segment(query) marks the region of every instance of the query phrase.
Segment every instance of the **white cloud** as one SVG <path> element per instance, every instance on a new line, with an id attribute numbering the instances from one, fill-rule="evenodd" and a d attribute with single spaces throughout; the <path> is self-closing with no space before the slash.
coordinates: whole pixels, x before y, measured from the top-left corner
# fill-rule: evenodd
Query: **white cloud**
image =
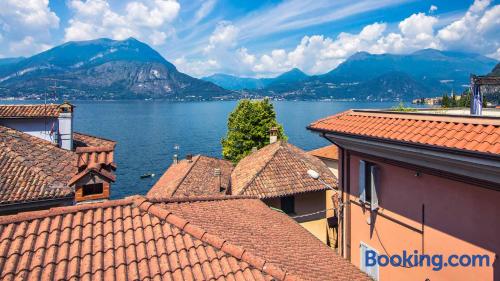
<path id="1" fill-rule="evenodd" d="M 194 18 L 194 23 L 192 24 L 195 24 L 199 22 L 205 18 L 206 16 L 210 14 L 216 5 L 217 1 L 215 0 L 207 0 L 203 2 L 200 7 L 197 11 Z"/>
<path id="2" fill-rule="evenodd" d="M 155 45 L 159 45 L 164 44 L 169 35 L 174 32 L 171 23 L 178 15 L 180 8 L 180 4 L 175 0 L 155 0 L 133 1 L 126 4 L 124 11 L 115 11 L 106 0 L 70 0 L 68 3 L 69 8 L 73 11 L 74 15 L 69 21 L 69 25 L 65 30 L 65 40 L 85 40 L 94 39 L 100 37 L 107 37 L 119 40 L 129 37 L 135 37 L 139 39 Z"/>
<path id="3" fill-rule="evenodd" d="M 435 5 L 431 5 L 429 9 L 429 13 L 433 13 L 437 11 L 438 9 L 439 8 Z"/>
<path id="4" fill-rule="evenodd" d="M 215 30 L 209 38 L 209 45 L 205 49 L 205 53 L 210 52 L 219 49 L 224 49 L 235 46 L 237 42 L 236 42 L 239 31 L 240 30 L 229 22 L 223 21 L 218 24 Z"/>
<path id="5" fill-rule="evenodd" d="M 12 56 L 27 55 L 38 51 L 42 51 L 48 48 L 51 41 L 51 31 L 59 26 L 59 18 L 49 7 L 48 0 L 32 0 L 28 1 L 16 0 L 4 0 L 1 5 L 0 14 L 0 38 L 3 38 L 6 43 L 0 46 L 0 54 L 3 56 Z"/>
<path id="6" fill-rule="evenodd" d="M 478 52 L 496 58 L 500 58 L 500 5 L 490 7 L 490 1 L 482 0 L 476 0 L 469 8 L 464 15 L 439 29 L 439 17 L 422 13 L 415 13 L 398 23 L 397 30 L 389 31 L 386 23 L 374 23 L 366 26 L 358 33 L 349 33 L 343 32 L 334 38 L 326 37 L 322 35 L 304 36 L 297 46 L 288 51 L 284 49 L 275 49 L 262 54 L 254 54 L 238 44 L 241 37 L 237 26 L 229 23 L 220 24 L 210 38 L 204 53 L 206 57 L 205 61 L 210 67 L 202 70 L 203 64 L 191 59 L 190 66 L 196 66 L 196 72 L 205 75 L 215 72 L 223 72 L 248 76 L 273 76 L 296 67 L 310 74 L 319 74 L 324 73 L 334 68 L 354 53 L 361 51 L 365 51 L 378 54 L 383 53 L 409 53 L 420 49 L 429 48 Z M 184 68 L 188 73 L 192 69 Z M 431 6 L 431 11 L 437 11 Z"/>

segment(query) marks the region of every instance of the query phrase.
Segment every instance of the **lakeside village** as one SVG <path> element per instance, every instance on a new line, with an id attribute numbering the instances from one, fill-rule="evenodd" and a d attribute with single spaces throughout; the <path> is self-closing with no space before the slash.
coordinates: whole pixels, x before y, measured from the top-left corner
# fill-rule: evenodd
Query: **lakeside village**
<path id="1" fill-rule="evenodd" d="M 114 200 L 109 200 L 119 167 L 114 160 L 116 142 L 103 136 L 91 136 L 74 128 L 75 108 L 71 103 L 49 104 L 0 105 L 0 280 L 7 280 L 264 280 L 500 280 L 498 256 L 500 252 L 500 120 L 498 108 L 483 108 L 480 82 L 472 87 L 473 96 L 470 108 L 424 109 L 350 110 L 314 121 L 303 129 L 329 141 L 331 145 L 306 152 L 288 140 L 276 118 L 272 104 L 267 100 L 255 101 L 241 100 L 228 119 L 228 134 L 222 141 L 222 159 L 201 155 L 189 155 L 182 159 L 175 155 L 171 165 L 146 194 Z M 416 256 L 411 265 L 403 258 L 405 251 Z"/>

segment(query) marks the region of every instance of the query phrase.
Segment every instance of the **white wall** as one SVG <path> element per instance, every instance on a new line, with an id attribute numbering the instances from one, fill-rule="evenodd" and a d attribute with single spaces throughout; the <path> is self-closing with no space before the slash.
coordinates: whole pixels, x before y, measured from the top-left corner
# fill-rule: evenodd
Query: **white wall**
<path id="1" fill-rule="evenodd" d="M 29 134 L 42 139 L 53 142 L 57 142 L 55 138 L 57 137 L 58 127 L 58 118 L 29 118 L 13 118 L 11 119 L 0 119 L 0 125 L 12 128 Z M 54 132 L 51 136 L 50 133 L 52 126 L 54 126 Z"/>

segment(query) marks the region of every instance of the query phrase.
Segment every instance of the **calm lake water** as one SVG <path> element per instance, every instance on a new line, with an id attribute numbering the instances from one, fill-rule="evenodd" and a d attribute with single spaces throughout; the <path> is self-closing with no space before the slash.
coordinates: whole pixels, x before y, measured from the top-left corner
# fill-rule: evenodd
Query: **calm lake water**
<path id="1" fill-rule="evenodd" d="M 171 164 L 175 145 L 180 145 L 179 154 L 182 159 L 187 154 L 202 154 L 221 157 L 221 150 L 220 139 L 225 135 L 227 116 L 235 107 L 237 101 L 195 102 L 138 101 L 75 101 L 75 130 L 111 139 L 118 142 L 115 153 L 115 161 L 117 165 L 117 181 L 112 187 L 112 198 L 119 198 L 135 194 L 145 194 L 154 183 Z M 300 101 L 274 101 L 278 121 L 282 124 L 291 143 L 305 150 L 309 150 L 330 144 L 325 139 L 306 130 L 306 126 L 313 121 L 352 108 L 391 108 L 396 102 L 386 103 Z M 155 178 L 140 179 L 141 174 L 152 173 L 156 174 Z M 28 101 L 13 102 L 0 101 L 0 103 L 33 103 Z"/>

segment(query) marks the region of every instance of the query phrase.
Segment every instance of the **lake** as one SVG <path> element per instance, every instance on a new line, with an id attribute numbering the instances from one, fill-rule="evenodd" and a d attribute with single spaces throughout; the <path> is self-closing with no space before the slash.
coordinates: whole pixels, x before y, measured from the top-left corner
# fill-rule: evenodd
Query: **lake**
<path id="1" fill-rule="evenodd" d="M 74 120 L 75 130 L 81 132 L 99 136 L 117 141 L 117 146 L 115 152 L 115 161 L 117 165 L 117 181 L 112 187 L 112 198 L 119 198 L 135 194 L 145 194 L 172 162 L 175 144 L 179 146 L 179 155 L 181 159 L 187 154 L 203 154 L 217 157 L 221 157 L 221 150 L 220 139 L 226 134 L 227 116 L 236 107 L 237 101 L 191 102 L 146 101 L 73 101 L 76 106 Z M 279 122 L 283 125 L 290 142 L 303 149 L 309 150 L 330 144 L 318 135 L 306 130 L 306 126 L 313 121 L 352 108 L 391 108 L 396 102 L 384 103 L 301 101 L 273 101 Z M 153 173 L 157 176 L 152 178 L 140 179 L 141 174 Z M 33 103 L 26 101 L 8 102 L 0 100 L 0 103 Z"/>

